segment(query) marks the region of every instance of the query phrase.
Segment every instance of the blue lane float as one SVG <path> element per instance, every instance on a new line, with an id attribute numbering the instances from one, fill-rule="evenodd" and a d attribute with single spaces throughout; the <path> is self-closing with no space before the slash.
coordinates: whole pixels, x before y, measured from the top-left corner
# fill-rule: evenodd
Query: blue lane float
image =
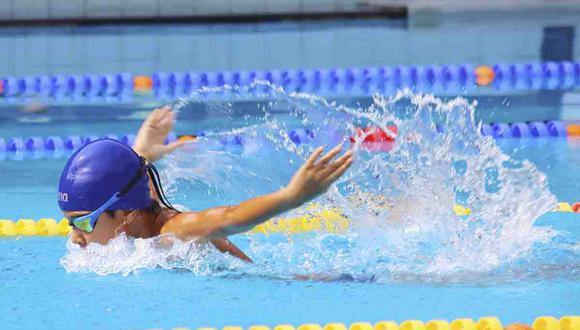
<path id="1" fill-rule="evenodd" d="M 548 130 L 550 136 L 555 137 L 566 137 L 567 135 L 567 131 L 566 127 L 563 122 L 559 121 L 550 121 L 546 123 L 546 126 Z"/>
<path id="2" fill-rule="evenodd" d="M 45 148 L 45 150 L 50 151 L 55 151 L 64 150 L 65 148 L 65 144 L 64 140 L 60 137 L 56 136 L 51 136 L 46 138 L 44 142 Z"/>
<path id="3" fill-rule="evenodd" d="M 496 123 L 492 125 L 493 136 L 496 138 L 509 138 L 513 137 L 511 129 L 509 125 L 504 123 Z"/>
<path id="4" fill-rule="evenodd" d="M 502 63 L 496 64 L 492 66 L 495 76 L 493 86 L 501 90 L 506 90 L 513 89 L 517 90 L 530 89 L 568 89 L 580 85 L 580 63 L 570 62 L 567 61 L 563 62 L 525 63 L 514 63 L 510 64 Z"/>
<path id="5" fill-rule="evenodd" d="M 71 150 L 76 150 L 82 146 L 83 144 L 83 139 L 79 136 L 69 136 L 64 138 L 64 145 L 66 149 Z"/>
<path id="6" fill-rule="evenodd" d="M 511 126 L 512 136 L 515 138 L 527 138 L 531 137 L 530 128 L 529 130 L 528 124 L 520 122 L 516 123 L 513 123 Z"/>
<path id="7" fill-rule="evenodd" d="M 558 68 L 560 84 L 561 88 L 567 89 L 576 86 L 580 85 L 580 63 L 566 62 L 558 62 Z"/>
<path id="8" fill-rule="evenodd" d="M 9 99 L 17 97 L 20 93 L 19 86 L 17 78 L 13 77 L 7 77 L 3 79 L 3 93 L 6 98 Z"/>
<path id="9" fill-rule="evenodd" d="M 482 124 L 480 130 L 481 135 L 486 136 L 493 136 L 493 129 L 491 125 L 489 124 Z"/>
<path id="10" fill-rule="evenodd" d="M 21 152 L 25 150 L 25 144 L 23 139 L 19 137 L 15 137 L 8 140 L 7 146 L 7 150 L 11 152 Z"/>
<path id="11" fill-rule="evenodd" d="M 537 138 L 548 137 L 550 136 L 547 126 L 542 122 L 533 122 L 529 124 L 530 131 L 532 136 Z"/>
<path id="12" fill-rule="evenodd" d="M 26 138 L 14 137 L 7 140 L 0 138 L 0 154 L 10 153 L 33 152 L 74 151 L 82 146 L 102 137 L 98 135 L 81 136 L 72 135 L 67 137 L 50 136 L 45 138 L 39 137 L 30 137 Z M 540 122 L 525 123 L 521 122 L 510 124 L 502 123 L 486 124 L 482 124 L 480 128 L 480 134 L 484 136 L 490 136 L 497 139 L 510 138 L 562 138 L 567 136 L 566 125 L 559 121 L 550 121 L 546 123 Z M 297 145 L 310 142 L 315 138 L 314 131 L 304 128 L 298 128 L 288 132 L 288 138 Z M 240 135 L 228 135 L 217 139 L 218 143 L 224 146 L 243 146 L 250 138 Z M 123 135 L 109 134 L 104 137 L 118 140 L 128 145 L 133 145 L 135 140 L 135 135 L 131 134 Z M 180 138 L 172 131 L 164 142 L 168 144 L 173 142 Z M 195 135 L 199 137 L 205 136 L 205 132 L 201 132 Z M 437 127 L 437 131 L 441 133 L 444 131 L 441 127 Z"/>
<path id="13" fill-rule="evenodd" d="M 92 135 L 86 136 L 79 136 L 73 135 L 64 137 L 52 136 L 44 138 L 35 136 L 26 138 L 16 137 L 6 140 L 0 138 L 0 153 L 13 152 L 11 153 L 30 152 L 42 152 L 46 151 L 50 152 L 57 151 L 72 151 L 76 150 L 82 146 L 103 137 L 118 140 L 128 145 L 133 145 L 135 140 L 135 135 L 131 134 L 121 135 L 110 134 L 103 136 Z M 166 139 L 164 143 L 168 144 L 177 140 L 178 136 L 173 132 L 171 132 Z"/>
<path id="14" fill-rule="evenodd" d="M 39 137 L 30 137 L 28 138 L 27 138 L 24 144 L 26 152 L 27 151 L 31 151 L 44 150 L 45 148 L 45 143 L 43 139 Z"/>
<path id="15" fill-rule="evenodd" d="M 36 97 L 41 97 L 45 99 L 61 100 L 65 99 L 76 100 L 88 100 L 96 98 L 108 98 L 112 97 L 122 99 L 131 97 L 133 93 L 133 78 L 131 74 L 125 73 L 117 74 L 93 75 L 64 75 L 25 77 L 18 78 L 14 77 L 5 77 L 2 81 L 4 87 L 3 94 L 4 98 L 12 100 L 17 99 L 24 99 Z"/>
<path id="16" fill-rule="evenodd" d="M 382 92 L 389 93 L 399 89 L 406 88 L 426 92 L 447 92 L 458 93 L 472 89 L 477 86 L 476 66 L 469 64 L 437 66 L 397 66 L 315 69 L 194 72 L 158 72 L 151 75 L 153 96 L 161 100 L 174 99 L 188 95 L 194 91 L 205 88 L 220 87 L 224 85 L 246 87 L 257 81 L 266 81 L 283 88 L 288 91 L 323 93 L 327 92 L 364 93 Z M 126 73 L 117 74 L 87 75 L 65 75 L 25 77 L 7 77 L 3 79 L 3 98 L 10 100 L 16 100 L 39 96 L 47 99 L 84 101 L 103 98 L 121 100 L 132 97 L 134 92 L 133 75 Z M 491 66 L 494 76 L 491 82 L 492 87 L 501 90 L 569 89 L 580 85 L 580 63 L 572 62 L 545 62 L 543 63 L 499 63 Z M 220 95 L 228 94 L 222 91 Z"/>
<path id="17" fill-rule="evenodd" d="M 567 135 L 566 125 L 560 121 L 550 121 L 546 123 L 542 122 L 535 122 L 527 123 L 519 122 L 511 124 L 502 123 L 486 124 L 482 124 L 480 130 L 481 135 L 486 136 L 491 136 L 495 138 L 535 138 L 558 137 L 565 138 Z"/>

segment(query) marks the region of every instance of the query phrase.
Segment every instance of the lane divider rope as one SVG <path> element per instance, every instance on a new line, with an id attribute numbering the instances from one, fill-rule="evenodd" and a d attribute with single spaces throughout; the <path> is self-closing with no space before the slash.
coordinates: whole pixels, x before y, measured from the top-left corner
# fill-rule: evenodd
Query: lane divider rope
<path id="1" fill-rule="evenodd" d="M 580 136 L 580 124 L 566 124 L 560 121 L 547 121 L 549 122 L 516 123 L 510 124 L 504 123 L 482 124 L 480 130 L 482 136 L 491 136 L 498 139 L 505 138 L 534 138 Z M 55 136 L 43 137 L 14 137 L 7 140 L 0 138 L 0 154 L 15 153 L 36 153 L 43 152 L 48 154 L 30 155 L 39 158 L 64 151 L 73 151 L 88 143 L 101 137 L 96 135 L 80 136 L 73 135 L 64 137 Z M 393 125 L 388 127 L 390 132 L 374 127 L 356 128 L 354 136 L 349 138 L 353 144 L 359 139 L 363 139 L 363 146 L 377 143 L 394 142 L 397 134 L 397 127 Z M 314 130 L 299 128 L 288 132 L 289 139 L 296 144 L 306 143 L 315 138 Z M 248 139 L 242 135 L 232 135 L 218 138 L 221 145 L 234 145 L 243 146 Z M 128 145 L 133 145 L 136 136 L 132 134 L 121 135 L 109 134 L 102 137 L 116 139 Z M 184 140 L 205 136 L 205 131 L 192 135 L 184 135 L 178 136 L 172 132 L 165 142 L 170 143 L 177 139 Z M 388 151 L 387 149 L 381 151 Z"/>
<path id="2" fill-rule="evenodd" d="M 0 97 L 10 101 L 39 97 L 48 100 L 86 101 L 97 99 L 117 100 L 121 101 L 130 99 L 134 96 L 154 96 L 158 99 L 167 100 L 187 96 L 196 90 L 227 85 L 245 87 L 256 81 L 266 81 L 282 87 L 287 91 L 304 92 L 360 92 L 368 94 L 375 92 L 388 92 L 409 87 L 419 91 L 446 91 L 459 93 L 487 86 L 502 90 L 571 89 L 580 85 L 580 63 L 567 61 L 559 62 L 498 63 L 490 66 L 469 64 L 434 66 L 401 66 L 361 67 L 326 69 L 268 70 L 197 72 L 157 72 L 150 76 L 125 73 L 110 74 L 66 75 L 23 77 L 8 76 L 0 80 Z"/>
<path id="3" fill-rule="evenodd" d="M 531 327 L 525 324 L 512 324 L 504 326 L 498 318 L 494 317 L 483 317 L 476 320 L 468 318 L 456 319 L 449 322 L 446 320 L 432 320 L 425 322 L 418 320 L 408 320 L 398 323 L 391 321 L 380 321 L 374 324 L 366 322 L 359 322 L 353 323 L 348 326 L 343 323 L 330 323 L 321 325 L 315 323 L 307 324 L 303 324 L 296 327 L 289 324 L 283 324 L 277 325 L 271 328 L 265 325 L 255 325 L 245 328 L 238 326 L 226 326 L 221 328 L 221 330 L 313 330 L 425 330 L 580 330 L 580 316 L 571 315 L 558 318 L 551 316 L 540 316 L 535 319 Z M 203 327 L 196 330 L 219 330 L 219 328 L 209 327 Z M 172 330 L 190 330 L 190 328 L 183 327 L 179 327 Z"/>
<path id="4" fill-rule="evenodd" d="M 350 227 L 349 219 L 337 208 L 327 209 L 320 209 L 317 205 L 307 207 L 308 213 L 297 217 L 289 218 L 277 218 L 257 226 L 248 233 L 253 234 L 274 234 L 278 233 L 291 234 L 297 234 L 311 232 L 345 233 Z M 37 221 L 30 219 L 20 219 L 16 221 L 10 220 L 0 220 L 0 236 L 65 236 L 69 234 L 71 230 L 67 219 L 56 220 L 51 218 L 42 218 Z M 573 212 L 580 213 L 580 201 L 572 205 L 565 203 L 559 203 L 554 212 Z M 464 217 L 471 215 L 471 209 L 460 205 L 455 205 L 453 209 L 456 216 Z"/>
<path id="5" fill-rule="evenodd" d="M 577 136 L 578 135 L 576 131 L 580 128 L 580 125 L 574 124 L 567 125 L 560 121 L 550 121 L 546 122 L 535 122 L 527 123 L 521 122 L 509 124 L 505 123 L 482 124 L 480 130 L 482 135 L 487 136 L 492 136 L 495 138 L 532 138 L 555 137 Z"/>

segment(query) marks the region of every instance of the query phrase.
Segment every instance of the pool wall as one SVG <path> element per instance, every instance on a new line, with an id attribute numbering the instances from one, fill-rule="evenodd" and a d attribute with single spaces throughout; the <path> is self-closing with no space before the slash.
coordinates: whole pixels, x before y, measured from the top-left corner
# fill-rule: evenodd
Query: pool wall
<path id="1" fill-rule="evenodd" d="M 76 74 L 115 72 L 130 72 L 136 74 L 150 74 L 157 71 L 277 69 L 395 65 L 420 65 L 540 61 L 545 60 L 542 51 L 550 27 L 563 27 L 573 31 L 559 44 L 566 43 L 571 50 L 567 60 L 580 58 L 579 34 L 572 33 L 580 24 L 577 19 L 580 9 L 570 9 L 524 12 L 516 16 L 503 16 L 492 12 L 443 14 L 424 12 L 404 20 L 371 19 L 363 20 L 304 21 L 273 23 L 169 25 L 130 25 L 31 27 L 10 27 L 0 29 L 0 43 L 5 51 L 0 52 L 0 71 L 3 75 Z"/>

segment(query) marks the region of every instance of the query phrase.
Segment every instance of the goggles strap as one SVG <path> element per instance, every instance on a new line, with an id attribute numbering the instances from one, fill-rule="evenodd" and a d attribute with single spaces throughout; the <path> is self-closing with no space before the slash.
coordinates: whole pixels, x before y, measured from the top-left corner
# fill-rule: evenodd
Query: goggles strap
<path id="1" fill-rule="evenodd" d="M 117 195 L 120 198 L 127 194 L 137 183 L 143 176 L 145 174 L 147 166 L 143 157 L 140 157 L 140 167 L 139 169 L 126 185 L 121 189 Z"/>

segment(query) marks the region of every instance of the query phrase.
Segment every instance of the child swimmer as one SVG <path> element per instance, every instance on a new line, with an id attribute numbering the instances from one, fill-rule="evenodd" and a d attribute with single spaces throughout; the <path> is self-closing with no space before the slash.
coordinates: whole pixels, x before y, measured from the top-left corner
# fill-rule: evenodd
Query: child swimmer
<path id="1" fill-rule="evenodd" d="M 250 258 L 228 240 L 228 236 L 245 232 L 277 215 L 300 206 L 325 192 L 353 163 L 353 155 L 350 150 L 335 159 L 341 152 L 341 145 L 337 146 L 322 157 L 323 147 L 317 148 L 297 171 L 287 186 L 278 191 L 251 199 L 234 206 L 224 206 L 196 212 L 179 212 L 166 201 L 155 167 L 150 163 L 171 152 L 186 142 L 180 141 L 167 145 L 163 143 L 174 125 L 175 114 L 168 106 L 152 111 L 140 128 L 133 148 L 111 139 L 96 140 L 82 147 L 71 156 L 62 172 L 59 187 L 59 206 L 73 228 L 71 238 L 73 242 L 83 247 L 91 243 L 105 244 L 122 233 L 134 238 L 148 238 L 164 235 L 171 235 L 181 240 L 201 239 L 209 241 L 221 252 L 231 254 L 250 263 Z"/>

